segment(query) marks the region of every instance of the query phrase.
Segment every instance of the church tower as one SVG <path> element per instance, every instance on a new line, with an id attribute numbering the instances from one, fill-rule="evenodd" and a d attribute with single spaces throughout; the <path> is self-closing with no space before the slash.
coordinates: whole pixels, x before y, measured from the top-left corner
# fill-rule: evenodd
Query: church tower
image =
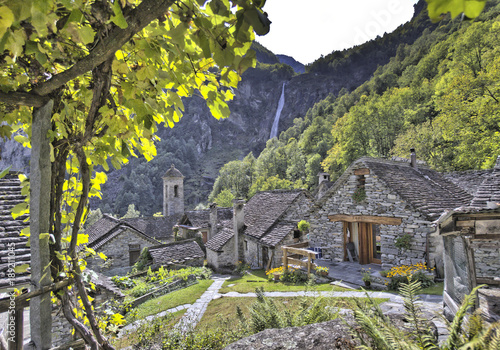
<path id="1" fill-rule="evenodd" d="M 183 181 L 184 177 L 180 171 L 174 167 L 173 163 L 168 171 L 164 174 L 163 179 L 163 216 L 169 216 L 177 214 L 184 214 L 184 200 Z"/>

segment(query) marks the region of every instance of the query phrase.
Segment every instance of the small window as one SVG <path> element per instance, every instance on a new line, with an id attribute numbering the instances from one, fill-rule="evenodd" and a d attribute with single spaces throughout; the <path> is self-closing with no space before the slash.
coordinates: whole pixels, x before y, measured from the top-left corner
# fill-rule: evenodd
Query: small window
<path id="1" fill-rule="evenodd" d="M 178 185 L 175 185 L 174 188 L 174 197 L 178 197 Z"/>
<path id="2" fill-rule="evenodd" d="M 302 237 L 301 236 L 301 232 L 298 230 L 294 230 L 293 233 L 293 237 L 294 239 Z"/>
<path id="3" fill-rule="evenodd" d="M 246 240 L 244 241 L 245 251 L 248 251 L 248 242 Z"/>
<path id="4" fill-rule="evenodd" d="M 137 261 L 139 258 L 141 250 L 140 244 L 129 244 L 129 266 L 133 266 Z"/>

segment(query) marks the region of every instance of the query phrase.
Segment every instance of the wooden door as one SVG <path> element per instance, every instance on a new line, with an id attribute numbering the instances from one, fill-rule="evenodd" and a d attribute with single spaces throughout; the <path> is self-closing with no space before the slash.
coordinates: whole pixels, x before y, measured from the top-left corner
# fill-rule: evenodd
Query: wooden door
<path id="1" fill-rule="evenodd" d="M 372 223 L 367 223 L 362 222 L 358 223 L 359 237 L 359 261 L 361 265 L 373 263 L 376 264 L 381 264 L 380 253 L 377 248 L 381 245 L 376 241 L 380 241 L 380 236 L 381 235 L 377 234 L 378 230 L 374 230 Z"/>

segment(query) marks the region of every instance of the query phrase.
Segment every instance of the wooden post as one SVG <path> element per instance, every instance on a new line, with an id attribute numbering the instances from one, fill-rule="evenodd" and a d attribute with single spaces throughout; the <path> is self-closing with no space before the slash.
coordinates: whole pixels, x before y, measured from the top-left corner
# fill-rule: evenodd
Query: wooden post
<path id="1" fill-rule="evenodd" d="M 309 253 L 308 256 L 308 263 L 307 267 L 308 271 L 308 276 L 311 272 L 311 263 L 312 263 L 311 259 L 311 255 Z"/>
<path id="2" fill-rule="evenodd" d="M 32 148 L 30 164 L 30 214 L 31 290 L 36 290 L 51 284 L 49 242 L 48 238 L 50 215 L 51 172 L 50 145 L 47 135 L 51 127 L 51 120 L 53 101 L 49 100 L 43 107 L 35 109 L 33 113 L 32 130 Z M 52 309 L 50 293 L 32 298 L 30 302 L 30 318 L 31 344 L 37 350 L 51 349 L 52 317 L 51 313 Z"/>
<path id="3" fill-rule="evenodd" d="M 284 270 L 286 271 L 288 268 L 288 261 L 287 252 L 287 248 L 283 247 L 283 262 Z"/>
<path id="4" fill-rule="evenodd" d="M 14 337 L 8 337 L 8 350 L 23 350 L 23 331 L 24 321 L 23 316 L 24 308 L 16 308 L 13 315 L 15 324 L 14 329 L 15 334 Z M 9 324 L 11 319 L 12 315 L 9 313 Z"/>

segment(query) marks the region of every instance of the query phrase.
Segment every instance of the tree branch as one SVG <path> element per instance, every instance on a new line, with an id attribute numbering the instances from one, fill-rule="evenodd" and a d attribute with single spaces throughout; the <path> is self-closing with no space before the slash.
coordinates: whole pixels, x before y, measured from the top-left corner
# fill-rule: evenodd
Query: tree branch
<path id="1" fill-rule="evenodd" d="M 36 94 L 32 93 L 22 92 L 13 92 L 5 93 L 0 91 L 0 102 L 12 105 L 23 105 L 33 107 L 43 107 L 47 103 L 50 98 L 47 96 L 40 96 Z"/>
<path id="2" fill-rule="evenodd" d="M 91 70 L 110 58 L 137 33 L 158 17 L 166 13 L 175 0 L 145 0 L 128 14 L 127 18 L 128 28 L 122 29 L 116 26 L 110 31 L 108 36 L 98 43 L 94 49 L 85 57 L 63 72 L 55 75 L 49 80 L 40 84 L 31 91 L 43 97 L 69 81 Z"/>
<path id="3" fill-rule="evenodd" d="M 96 340 L 91 333 L 75 316 L 72 311 L 73 307 L 71 306 L 70 297 L 67 290 L 63 294 L 61 301 L 63 308 L 63 312 L 65 317 L 69 322 L 75 329 L 83 338 L 87 344 L 89 344 L 92 350 L 98 350 L 99 346 Z"/>

